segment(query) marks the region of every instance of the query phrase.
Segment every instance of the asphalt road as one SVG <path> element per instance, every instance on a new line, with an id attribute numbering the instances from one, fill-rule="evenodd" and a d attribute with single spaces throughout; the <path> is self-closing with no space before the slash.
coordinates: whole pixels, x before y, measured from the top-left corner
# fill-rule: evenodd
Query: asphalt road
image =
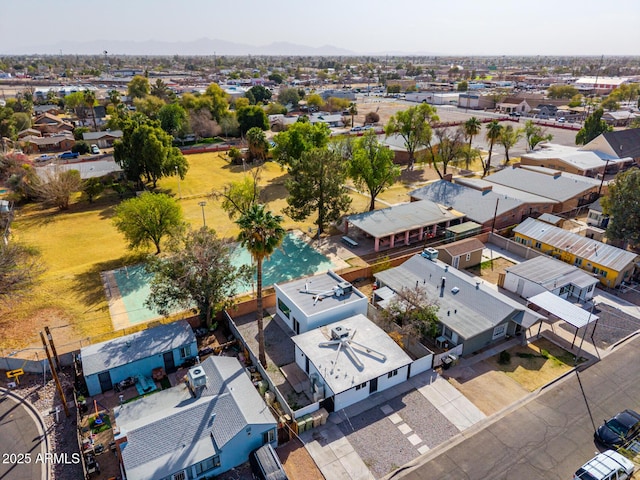
<path id="1" fill-rule="evenodd" d="M 38 454 L 45 453 L 45 444 L 34 419 L 27 410 L 25 406 L 10 396 L 4 396 L 0 389 L 0 480 L 36 480 L 44 477 L 45 464 L 42 456 L 38 457 Z"/>
<path id="2" fill-rule="evenodd" d="M 438 455 L 439 448 L 427 454 L 436 456 L 413 471 L 403 470 L 393 477 L 408 480 L 484 480 L 488 479 L 557 480 L 572 478 L 573 473 L 583 464 L 595 455 L 597 448 L 593 440 L 594 429 L 587 406 L 591 411 L 596 427 L 605 419 L 626 408 L 640 410 L 640 336 L 637 337 L 578 375 L 585 393 L 583 398 L 577 374 L 572 374 L 563 381 L 549 388 L 532 400 Z"/>

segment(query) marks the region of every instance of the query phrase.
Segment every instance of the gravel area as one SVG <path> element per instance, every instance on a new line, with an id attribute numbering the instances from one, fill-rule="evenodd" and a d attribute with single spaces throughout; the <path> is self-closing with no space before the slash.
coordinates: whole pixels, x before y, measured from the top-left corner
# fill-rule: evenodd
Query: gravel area
<path id="1" fill-rule="evenodd" d="M 593 313 L 599 317 L 593 338 L 594 344 L 599 349 L 605 349 L 634 332 L 640 329 L 640 319 L 628 314 L 621 310 L 605 303 L 598 303 Z M 576 329 L 560 321 L 561 327 L 573 333 Z M 588 339 L 591 335 L 591 328 L 587 334 Z M 582 335 L 581 331 L 578 335 Z"/>
<path id="2" fill-rule="evenodd" d="M 424 447 L 432 448 L 444 442 L 459 433 L 458 429 L 445 417 L 418 391 L 414 390 L 398 396 L 385 404 L 373 408 L 340 423 L 339 428 L 346 437 L 375 477 L 380 478 L 417 457 L 422 453 L 417 449 Z M 390 414 L 384 413 L 382 409 L 387 405 L 394 411 Z M 401 420 L 394 424 L 392 418 L 393 414 L 398 414 Z M 417 435 L 415 446 L 410 440 L 413 435 Z M 405 429 L 405 433 L 400 428 Z"/>
<path id="3" fill-rule="evenodd" d="M 67 457 L 71 458 L 72 453 L 78 453 L 76 413 L 75 408 L 70 408 L 70 416 L 66 417 L 54 382 L 50 375 L 47 375 L 47 382 L 43 386 L 43 376 L 39 374 L 26 374 L 20 378 L 20 385 L 10 390 L 15 394 L 30 402 L 40 413 L 44 421 L 49 443 L 49 451 L 53 453 L 67 453 Z M 51 469 L 51 480 L 76 480 L 84 478 L 81 464 L 74 464 L 70 463 L 55 463 Z M 65 371 L 59 373 L 60 381 L 69 404 L 73 405 L 73 373 L 68 366 Z M 60 407 L 59 420 L 57 423 L 55 414 L 50 413 L 56 406 Z M 2 371 L 2 379 L 7 378 Z"/>

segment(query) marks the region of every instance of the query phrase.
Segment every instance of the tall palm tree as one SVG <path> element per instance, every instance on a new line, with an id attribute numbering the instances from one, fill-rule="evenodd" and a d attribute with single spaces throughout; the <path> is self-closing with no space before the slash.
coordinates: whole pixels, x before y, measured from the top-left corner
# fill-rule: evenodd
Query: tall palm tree
<path id="1" fill-rule="evenodd" d="M 469 140 L 468 146 L 468 150 L 466 160 L 466 169 L 469 170 L 472 148 L 472 143 L 473 137 L 479 134 L 481 130 L 481 121 L 477 117 L 473 116 L 463 123 L 463 130 L 464 134 Z"/>
<path id="2" fill-rule="evenodd" d="M 94 131 L 97 131 L 97 125 L 95 116 L 95 112 L 94 105 L 96 100 L 96 96 L 94 91 L 90 90 L 85 90 L 83 94 L 84 98 L 85 107 L 91 109 L 93 122 L 94 126 Z"/>
<path id="3" fill-rule="evenodd" d="M 486 129 L 486 134 L 485 138 L 489 143 L 489 154 L 483 170 L 483 178 L 487 175 L 490 169 L 491 164 L 492 150 L 494 145 L 500 138 L 503 127 L 496 119 L 487 124 Z"/>
<path id="4" fill-rule="evenodd" d="M 262 266 L 263 260 L 268 259 L 275 250 L 282 242 L 285 236 L 286 232 L 282 226 L 283 218 L 279 215 L 273 215 L 271 211 L 265 210 L 265 206 L 260 204 L 253 204 L 248 210 L 244 212 L 236 222 L 241 231 L 238 238 L 242 245 L 248 250 L 256 264 L 257 274 L 256 290 L 257 306 L 256 316 L 258 328 L 259 360 L 263 367 L 267 366 L 265 350 L 263 319 L 262 288 Z"/>
<path id="5" fill-rule="evenodd" d="M 354 118 L 358 113 L 357 107 L 356 103 L 352 103 L 354 102 L 350 103 L 348 111 L 351 116 L 351 127 L 353 127 L 355 126 L 354 122 Z"/>

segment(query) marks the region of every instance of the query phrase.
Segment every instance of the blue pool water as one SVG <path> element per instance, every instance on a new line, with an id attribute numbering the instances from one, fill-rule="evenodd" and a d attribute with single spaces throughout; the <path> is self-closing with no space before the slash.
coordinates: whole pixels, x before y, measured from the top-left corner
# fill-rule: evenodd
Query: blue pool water
<path id="1" fill-rule="evenodd" d="M 335 267 L 328 258 L 296 235 L 289 233 L 285 238 L 280 248 L 276 250 L 270 258 L 263 262 L 263 289 L 276 283 L 283 283 L 298 278 L 323 272 Z M 129 318 L 130 323 L 134 324 L 151 320 L 161 315 L 143 305 L 150 292 L 151 275 L 147 273 L 142 263 L 113 271 L 114 276 Z M 238 245 L 233 249 L 231 260 L 235 266 L 248 265 L 252 264 L 251 256 L 246 249 Z M 254 282 L 249 284 L 238 284 L 237 293 L 244 293 L 251 292 L 255 287 L 255 277 Z"/>

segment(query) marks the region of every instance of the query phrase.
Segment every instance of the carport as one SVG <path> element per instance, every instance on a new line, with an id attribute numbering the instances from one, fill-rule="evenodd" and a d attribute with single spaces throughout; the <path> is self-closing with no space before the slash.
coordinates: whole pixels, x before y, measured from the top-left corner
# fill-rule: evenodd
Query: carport
<path id="1" fill-rule="evenodd" d="M 585 327 L 583 336 L 578 351 L 577 357 L 581 351 L 588 324 L 593 323 L 598 321 L 599 317 L 591 311 L 587 311 L 560 297 L 548 291 L 546 291 L 528 298 L 528 305 L 534 305 L 569 324 L 575 328 L 575 332 L 571 346 L 573 348 L 579 329 Z M 538 335 L 539 337 L 542 325 L 542 321 L 539 325 Z"/>

